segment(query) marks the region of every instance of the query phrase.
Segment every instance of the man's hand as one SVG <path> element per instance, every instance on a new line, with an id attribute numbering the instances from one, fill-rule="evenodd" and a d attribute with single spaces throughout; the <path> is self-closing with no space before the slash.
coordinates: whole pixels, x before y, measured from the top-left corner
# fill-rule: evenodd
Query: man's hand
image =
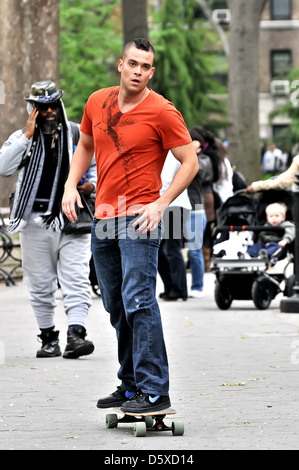
<path id="1" fill-rule="evenodd" d="M 249 193 L 253 193 L 254 191 L 253 187 L 254 186 L 250 185 L 246 188 L 246 191 L 244 192 Z"/>
<path id="2" fill-rule="evenodd" d="M 33 108 L 33 109 L 30 114 L 26 123 L 25 132 L 25 136 L 29 139 L 33 136 L 35 128 L 36 119 L 38 115 L 39 112 L 37 108 Z"/>
<path id="3" fill-rule="evenodd" d="M 138 227 L 137 232 L 145 233 L 149 231 L 153 231 L 157 228 L 159 223 L 162 218 L 165 211 L 168 205 L 161 203 L 158 198 L 157 201 L 141 207 L 135 210 L 133 214 L 140 214 L 140 217 L 137 218 L 133 224 L 133 227 Z"/>
<path id="4" fill-rule="evenodd" d="M 63 195 L 62 204 L 62 209 L 67 218 L 73 223 L 77 220 L 77 216 L 75 206 L 77 203 L 78 207 L 83 208 L 83 206 L 79 193 L 76 188 L 72 189 L 73 188 L 67 188 L 65 185 L 64 197 Z"/>

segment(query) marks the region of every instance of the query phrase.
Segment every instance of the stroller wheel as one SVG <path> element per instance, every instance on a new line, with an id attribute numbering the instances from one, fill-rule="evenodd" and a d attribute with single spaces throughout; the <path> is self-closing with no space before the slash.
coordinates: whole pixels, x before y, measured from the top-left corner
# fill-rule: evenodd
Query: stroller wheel
<path id="1" fill-rule="evenodd" d="M 224 310 L 228 310 L 231 305 L 233 298 L 231 292 L 228 287 L 224 284 L 216 280 L 215 289 L 214 293 L 215 301 L 219 309 Z"/>
<path id="2" fill-rule="evenodd" d="M 252 289 L 252 299 L 257 309 L 264 310 L 268 308 L 269 307 L 273 297 L 272 292 L 272 287 L 267 279 L 258 279 L 253 282 Z"/>
<path id="3" fill-rule="evenodd" d="M 291 297 L 293 294 L 293 288 L 295 285 L 296 281 L 296 277 L 293 273 L 286 281 L 286 285 L 284 295 L 288 296 L 286 297 Z"/>

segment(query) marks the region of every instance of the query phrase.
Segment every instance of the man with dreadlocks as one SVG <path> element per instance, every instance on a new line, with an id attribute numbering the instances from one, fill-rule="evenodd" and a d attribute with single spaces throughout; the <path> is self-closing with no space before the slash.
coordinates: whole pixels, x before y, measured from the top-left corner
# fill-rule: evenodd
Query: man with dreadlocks
<path id="1" fill-rule="evenodd" d="M 23 269 L 28 283 L 29 297 L 40 331 L 41 349 L 37 351 L 37 357 L 52 357 L 61 356 L 58 334 L 54 324 L 55 293 L 59 282 L 64 301 L 64 306 L 68 321 L 67 344 L 63 354 L 63 358 L 75 358 L 93 353 L 94 344 L 86 338 L 85 324 L 91 301 L 89 278 L 90 235 L 65 234 L 63 230 L 64 219 L 61 209 L 61 202 L 65 183 L 69 170 L 74 148 L 80 136 L 79 125 L 68 121 L 62 99 L 63 91 L 58 89 L 53 81 L 39 81 L 32 85 L 29 95 L 25 97 L 29 116 L 24 129 L 14 132 L 3 145 L 0 151 L 0 175 L 8 177 L 19 171 L 17 185 L 8 228 L 11 233 L 19 231 L 21 244 Z M 90 194 L 94 190 L 96 183 L 96 166 L 92 163 L 83 183 L 77 187 L 84 194 Z"/>

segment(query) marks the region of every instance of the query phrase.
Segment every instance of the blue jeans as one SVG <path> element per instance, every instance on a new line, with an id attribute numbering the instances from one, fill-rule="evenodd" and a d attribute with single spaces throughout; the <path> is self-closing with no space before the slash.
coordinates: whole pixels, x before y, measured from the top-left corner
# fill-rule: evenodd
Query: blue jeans
<path id="1" fill-rule="evenodd" d="M 204 211 L 191 211 L 190 215 L 191 219 L 189 229 L 189 231 L 191 227 L 191 233 L 190 235 L 187 228 L 186 230 L 187 234 L 186 239 L 191 241 L 190 247 L 188 251 L 188 255 L 189 259 L 191 275 L 192 279 L 191 284 L 191 289 L 196 290 L 203 291 L 203 285 L 205 269 L 202 248 L 203 233 L 205 229 L 206 225 L 206 216 Z"/>
<path id="2" fill-rule="evenodd" d="M 267 252 L 269 256 L 273 255 L 279 248 L 279 246 L 277 242 L 270 242 L 266 244 L 259 242 L 257 242 L 247 248 L 247 253 L 252 257 L 258 257 L 259 255 L 259 251 L 262 249 L 266 249 Z"/>
<path id="3" fill-rule="evenodd" d="M 156 287 L 158 252 L 161 236 L 161 226 L 157 229 L 156 233 L 150 232 L 138 235 L 136 231 L 132 226 L 135 216 L 130 216 L 113 219 L 95 220 L 93 224 L 91 246 L 98 280 L 105 309 L 110 313 L 110 320 L 112 325 L 116 330 L 118 342 L 118 358 L 120 365 L 118 377 L 121 381 L 121 388 L 133 392 L 139 389 L 145 393 L 168 395 L 169 389 L 169 382 L 168 363 L 159 308 L 156 298 Z"/>

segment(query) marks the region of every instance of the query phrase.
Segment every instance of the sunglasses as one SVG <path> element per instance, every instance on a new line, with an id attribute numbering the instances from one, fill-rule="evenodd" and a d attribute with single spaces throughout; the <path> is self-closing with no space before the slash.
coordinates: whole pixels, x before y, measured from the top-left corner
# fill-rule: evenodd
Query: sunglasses
<path id="1" fill-rule="evenodd" d="M 58 108 L 58 104 L 57 102 L 53 102 L 51 103 L 36 103 L 35 106 L 38 110 L 43 111 L 47 111 L 50 107 L 53 110 Z"/>

